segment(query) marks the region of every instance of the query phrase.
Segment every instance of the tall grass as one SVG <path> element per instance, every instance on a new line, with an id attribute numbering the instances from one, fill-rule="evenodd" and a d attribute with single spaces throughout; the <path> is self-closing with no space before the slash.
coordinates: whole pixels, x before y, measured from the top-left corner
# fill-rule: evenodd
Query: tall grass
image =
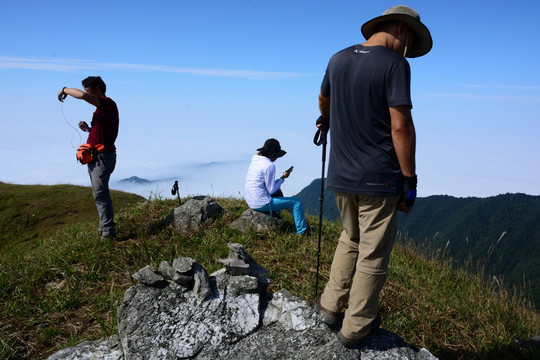
<path id="1" fill-rule="evenodd" d="M 87 340 L 93 340 L 116 333 L 116 309 L 121 304 L 124 292 L 135 283 L 130 274 L 149 264 L 157 267 L 161 261 L 183 256 L 193 257 L 211 273 L 223 266 L 215 260 L 228 257 L 227 243 L 241 242 L 256 262 L 268 270 L 271 276 L 270 292 L 284 288 L 306 300 L 315 300 L 315 286 L 317 238 L 316 229 L 311 237 L 296 235 L 291 215 L 285 212 L 283 225 L 278 231 L 261 233 L 251 231 L 241 233 L 228 227 L 247 207 L 242 200 L 231 198 L 216 199 L 226 211 L 220 219 L 189 234 L 179 235 L 162 221 L 177 204 L 176 200 L 151 199 L 146 200 L 131 194 L 114 193 L 119 235 L 118 241 L 99 241 L 95 233 L 97 223 L 93 202 L 81 218 L 76 218 L 82 211 L 63 212 L 66 206 L 74 207 L 87 205 L 66 204 L 66 197 L 45 186 L 38 191 L 58 205 L 49 207 L 47 217 L 53 216 L 63 221 L 59 224 L 47 224 L 43 218 L 28 223 L 27 230 L 35 234 L 30 240 L 17 228 L 2 223 L 3 236 L 0 249 L 0 359 L 43 359 L 59 349 Z M 384 328 L 398 334 L 417 347 L 425 347 L 441 359 L 529 359 L 539 355 L 535 348 L 520 348 L 514 339 L 527 339 L 540 334 L 540 315 L 522 304 L 520 297 L 488 284 L 479 276 L 453 269 L 445 260 L 424 257 L 401 240 L 396 246 L 392 256 L 389 277 L 381 298 L 381 312 Z M 333 253 L 341 229 L 339 223 L 323 221 L 319 295 L 327 281 Z M 0 208 L 0 217 L 8 212 L 23 217 L 34 196 L 31 188 L 20 190 L 16 186 L 0 184 L 0 200 L 11 196 L 12 209 Z M 87 193 L 88 188 L 68 187 L 63 190 Z M 318 224 L 318 219 L 307 217 L 310 224 Z M 78 197 L 72 194 L 70 202 Z"/>
<path id="2" fill-rule="evenodd" d="M 481 274 L 472 274 L 464 269 L 453 269 L 451 259 L 429 258 L 419 255 L 418 251 L 408 246 L 398 245 L 393 252 L 388 284 L 383 291 L 382 311 L 386 316 L 386 323 L 394 328 L 396 333 L 400 334 L 414 344 L 421 344 L 442 359 L 531 359 L 540 356 L 539 349 L 522 353 L 515 343 L 515 339 L 528 339 L 540 333 L 539 314 L 533 308 L 524 305 L 523 294 L 516 290 L 510 292 L 502 285 L 486 281 Z"/>

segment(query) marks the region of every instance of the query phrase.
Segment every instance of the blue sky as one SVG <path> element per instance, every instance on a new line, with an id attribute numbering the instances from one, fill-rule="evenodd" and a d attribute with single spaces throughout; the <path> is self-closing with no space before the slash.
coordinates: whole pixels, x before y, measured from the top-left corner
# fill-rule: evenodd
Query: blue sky
<path id="1" fill-rule="evenodd" d="M 19 184 L 69 184 L 90 185 L 86 169 L 75 161 L 75 149 L 86 140 L 86 135 L 72 128 L 81 120 L 89 121 L 94 107 L 70 97 L 61 105 L 55 96 L 63 86 L 80 88 L 83 77 L 100 74 L 108 85 L 107 94 L 117 102 L 120 112 L 117 167 L 111 179 L 111 187 L 136 192 L 148 197 L 149 193 L 169 197 L 174 178 L 180 180 L 180 195 L 241 196 L 250 158 L 268 137 L 277 138 L 288 154 L 276 162 L 278 174 L 294 164 L 295 170 L 283 186 L 285 195 L 293 195 L 321 175 L 321 148 L 312 144 L 320 83 L 330 56 L 345 47 L 363 42 L 360 26 L 393 5 L 404 4 L 415 8 L 433 35 L 434 47 L 426 56 L 410 60 L 412 74 L 413 116 L 417 132 L 417 171 L 419 179 L 418 196 L 440 195 L 487 197 L 505 193 L 540 194 L 540 111 L 540 78 L 536 32 L 540 1 L 495 2 L 491 1 L 421 1 L 397 2 L 260 0 L 194 1 L 112 1 L 103 3 L 75 1 L 2 1 L 0 10 L 0 181 Z M 117 185 L 118 180 L 132 176 L 159 181 L 146 188 L 131 189 Z"/>

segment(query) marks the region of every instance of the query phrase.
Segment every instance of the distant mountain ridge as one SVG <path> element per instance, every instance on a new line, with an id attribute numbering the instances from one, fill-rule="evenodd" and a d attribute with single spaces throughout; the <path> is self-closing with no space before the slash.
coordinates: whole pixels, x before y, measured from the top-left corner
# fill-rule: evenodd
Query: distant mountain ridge
<path id="1" fill-rule="evenodd" d="M 418 198 L 410 215 L 399 213 L 399 230 L 405 239 L 413 241 L 419 248 L 428 253 L 443 252 L 446 258 L 452 258 L 455 265 L 475 271 L 483 271 L 486 275 L 495 276 L 507 285 L 516 286 L 520 289 L 525 288 L 526 295 L 533 299 L 538 309 L 540 305 L 540 268 L 537 263 L 540 253 L 540 197 L 517 193 L 518 194 L 506 194 L 484 198 L 469 197 L 463 198 L 441 195 Z M 321 180 L 317 179 L 296 195 L 302 202 L 307 213 L 318 217 L 320 209 Z M 323 218 L 330 220 L 339 220 L 339 214 L 332 191 L 324 191 Z"/>
<path id="2" fill-rule="evenodd" d="M 300 199 L 305 210 L 308 214 L 318 216 L 320 212 L 321 186 L 321 179 L 314 179 L 312 183 L 303 189 L 295 196 Z M 340 216 L 335 203 L 335 199 L 333 191 L 324 190 L 323 195 L 323 217 L 328 220 L 339 220 Z"/>
<path id="3" fill-rule="evenodd" d="M 131 176 L 131 177 L 119 180 L 118 182 L 121 183 L 140 184 L 149 184 L 153 182 L 149 180 L 137 177 L 138 176 Z"/>

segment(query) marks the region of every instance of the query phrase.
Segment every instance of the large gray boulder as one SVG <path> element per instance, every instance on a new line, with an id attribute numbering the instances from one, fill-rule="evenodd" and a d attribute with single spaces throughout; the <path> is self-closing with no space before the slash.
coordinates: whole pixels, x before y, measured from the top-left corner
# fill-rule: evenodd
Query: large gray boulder
<path id="1" fill-rule="evenodd" d="M 277 217 L 271 216 L 267 214 L 250 209 L 248 209 L 243 212 L 241 216 L 233 221 L 229 226 L 233 228 L 242 232 L 252 229 L 257 232 L 268 231 L 277 229 L 282 223 L 282 219 Z"/>
<path id="2" fill-rule="evenodd" d="M 432 360 L 436 358 L 424 349 L 419 350 L 409 345 L 400 336 L 382 329 L 377 336 L 367 339 L 359 349 L 347 349 L 340 345 L 334 332 L 320 322 L 311 304 L 284 290 L 271 294 L 266 291 L 269 279 L 262 275 L 263 269 L 257 265 L 240 244 L 229 244 L 229 259 L 219 261 L 226 264 L 246 262 L 249 271 L 243 270 L 241 275 L 233 275 L 227 267 L 215 272 L 199 283 L 199 293 L 195 293 L 197 273 L 205 277 L 200 265 L 190 258 L 177 258 L 172 263 L 162 262 L 158 270 L 147 266 L 133 275 L 139 282 L 126 291 L 123 302 L 118 309 L 118 336 L 80 344 L 52 355 L 49 359 L 108 359 L 112 360 L 215 359 L 239 360 L 264 359 L 399 359 Z"/>
<path id="3" fill-rule="evenodd" d="M 172 210 L 165 220 L 166 224 L 173 223 L 177 232 L 180 233 L 185 233 L 197 229 L 202 224 L 208 221 L 213 221 L 223 214 L 223 209 L 216 201 L 207 196 L 198 196 L 188 200 L 183 204 Z"/>
<path id="4" fill-rule="evenodd" d="M 89 341 L 83 342 L 75 346 L 61 350 L 49 357 L 48 360 L 125 360 L 124 355 L 118 335 L 115 335 L 110 337 L 101 339 L 94 341 Z"/>

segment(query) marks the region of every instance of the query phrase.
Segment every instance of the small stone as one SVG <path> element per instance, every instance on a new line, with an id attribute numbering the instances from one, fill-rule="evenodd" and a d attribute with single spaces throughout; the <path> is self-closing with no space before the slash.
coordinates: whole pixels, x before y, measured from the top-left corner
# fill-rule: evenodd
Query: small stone
<path id="1" fill-rule="evenodd" d="M 152 286 L 163 285 L 164 282 L 166 282 L 159 272 L 151 265 L 148 265 L 131 276 L 135 279 L 148 286 Z"/>

